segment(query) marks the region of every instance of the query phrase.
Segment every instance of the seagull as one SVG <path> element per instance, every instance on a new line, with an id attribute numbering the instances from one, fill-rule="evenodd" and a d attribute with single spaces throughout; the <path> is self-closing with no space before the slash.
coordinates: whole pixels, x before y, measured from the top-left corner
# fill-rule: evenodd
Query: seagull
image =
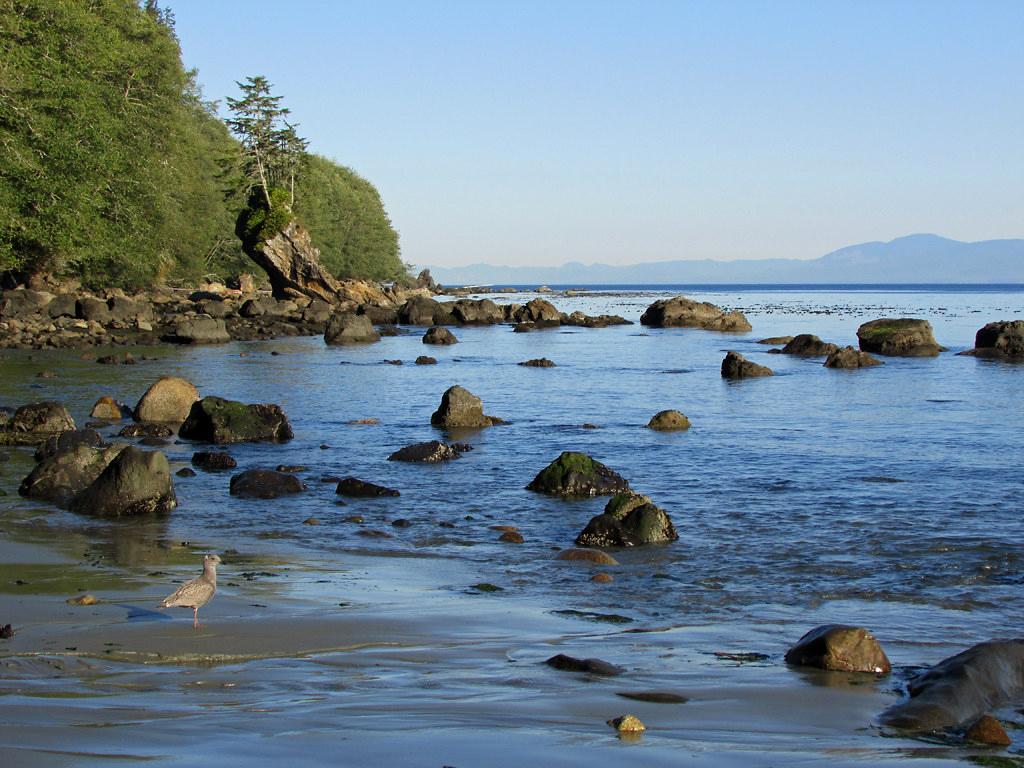
<path id="1" fill-rule="evenodd" d="M 212 599 L 216 591 L 216 566 L 222 562 L 218 555 L 205 555 L 202 575 L 183 584 L 172 594 L 164 599 L 159 605 L 161 609 L 171 607 L 188 607 L 193 609 L 194 615 L 194 628 L 198 628 L 198 610 Z"/>

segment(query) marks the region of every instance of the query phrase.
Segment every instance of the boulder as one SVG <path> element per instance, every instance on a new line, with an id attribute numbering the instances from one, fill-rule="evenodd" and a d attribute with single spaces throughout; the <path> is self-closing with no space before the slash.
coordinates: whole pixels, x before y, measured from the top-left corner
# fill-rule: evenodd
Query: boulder
<path id="1" fill-rule="evenodd" d="M 293 220 L 281 232 L 247 250 L 248 255 L 267 272 L 273 296 L 278 299 L 288 299 L 298 294 L 332 303 L 338 299 L 341 288 L 340 282 L 329 273 L 320 262 L 320 252 L 313 244 L 307 230 Z"/>
<path id="2" fill-rule="evenodd" d="M 467 428 L 485 428 L 501 421 L 484 413 L 481 399 L 462 387 L 457 385 L 450 388 L 443 393 L 440 405 L 431 417 L 431 424 L 444 429 Z"/>
<path id="3" fill-rule="evenodd" d="M 1010 746 L 1012 742 L 999 720 L 990 714 L 985 714 L 966 729 L 964 733 L 964 741 L 995 746 Z"/>
<path id="4" fill-rule="evenodd" d="M 0 430 L 0 444 L 35 445 L 44 442 L 47 438 L 75 428 L 75 423 L 65 407 L 60 403 L 52 401 L 44 401 L 20 406 Z"/>
<path id="5" fill-rule="evenodd" d="M 857 331 L 860 349 L 866 352 L 889 356 L 937 356 L 943 349 L 934 339 L 932 328 L 929 322 L 925 320 L 909 318 L 883 318 L 862 324 Z"/>
<path id="6" fill-rule="evenodd" d="M 146 452 L 131 446 L 122 449 L 92 483 L 71 501 L 70 508 L 74 512 L 102 517 L 117 517 L 170 512 L 177 504 L 168 462 L 164 454 L 158 451 Z"/>
<path id="7" fill-rule="evenodd" d="M 80 442 L 43 459 L 22 482 L 19 487 L 19 494 L 29 498 L 45 500 L 66 508 L 73 498 L 90 486 L 121 451 L 125 446 L 94 447 Z"/>
<path id="8" fill-rule="evenodd" d="M 740 354 L 733 351 L 729 351 L 723 361 L 721 367 L 721 377 L 731 379 L 739 379 L 753 377 L 772 376 L 773 372 L 770 368 L 748 361 Z"/>
<path id="9" fill-rule="evenodd" d="M 429 356 L 422 355 L 417 357 L 414 361 L 416 365 L 434 365 L 438 363 L 437 359 Z"/>
<path id="10" fill-rule="evenodd" d="M 339 482 L 336 488 L 336 494 L 351 497 L 397 497 L 401 495 L 399 491 L 372 483 L 360 480 L 354 477 L 346 477 Z"/>
<path id="11" fill-rule="evenodd" d="M 775 346 L 776 345 L 785 345 L 792 341 L 795 337 L 788 335 L 784 336 L 768 337 L 757 341 L 758 344 Z"/>
<path id="12" fill-rule="evenodd" d="M 130 414 L 130 410 L 124 405 L 120 403 L 113 398 L 108 396 L 103 396 L 98 399 L 90 412 L 90 418 L 111 421 L 116 421 Z"/>
<path id="13" fill-rule="evenodd" d="M 88 322 L 96 322 L 104 325 L 110 322 L 112 318 L 109 307 L 106 301 L 95 297 L 84 297 L 77 300 L 76 311 L 76 316 Z"/>
<path id="14" fill-rule="evenodd" d="M 237 461 L 228 453 L 224 451 L 199 451 L 192 454 L 191 463 L 195 466 L 208 471 L 215 471 L 231 469 L 237 467 Z"/>
<path id="15" fill-rule="evenodd" d="M 785 655 L 785 660 L 788 664 L 811 667 L 832 671 L 859 672 L 886 674 L 891 671 L 890 662 L 878 642 L 867 629 L 861 627 L 833 624 L 816 627 L 804 635 Z"/>
<path id="16" fill-rule="evenodd" d="M 118 436 L 132 438 L 151 438 L 160 439 L 169 437 L 174 434 L 174 429 L 168 424 L 152 422 L 130 424 L 124 427 L 118 432 Z"/>
<path id="17" fill-rule="evenodd" d="M 446 328 L 441 326 L 434 326 L 429 328 L 422 338 L 423 344 L 446 345 L 452 345 L 458 343 L 458 340 L 452 332 Z"/>
<path id="18" fill-rule="evenodd" d="M 577 548 L 561 550 L 554 559 L 567 562 L 582 562 L 605 566 L 613 566 L 619 564 L 617 560 L 609 554 L 599 549 Z"/>
<path id="19" fill-rule="evenodd" d="M 193 404 L 201 398 L 196 387 L 186 379 L 178 377 L 162 377 L 149 387 L 139 400 L 134 410 L 135 419 L 139 421 L 154 422 L 181 423 L 187 418 Z"/>
<path id="20" fill-rule="evenodd" d="M 461 299 L 452 304 L 450 311 L 456 322 L 462 325 L 489 325 L 504 322 L 504 312 L 496 303 L 488 299 L 473 300 L 469 299 Z"/>
<path id="21" fill-rule="evenodd" d="M 442 325 L 452 323 L 454 319 L 451 314 L 434 299 L 423 296 L 412 296 L 398 310 L 398 322 L 407 325 L 425 326 Z"/>
<path id="22" fill-rule="evenodd" d="M 567 497 L 584 497 L 600 495 L 609 495 L 628 490 L 628 482 L 618 474 L 603 464 L 582 453 L 566 451 L 539 473 L 525 488 L 533 491 Z"/>
<path id="23" fill-rule="evenodd" d="M 652 503 L 648 497 L 629 491 L 616 494 L 610 499 L 603 514 L 594 517 L 577 537 L 574 544 L 581 547 L 636 546 L 678 540 L 678 535 L 667 513 Z"/>
<path id="24" fill-rule="evenodd" d="M 368 317 L 373 324 L 378 325 L 393 325 L 399 323 L 399 314 L 398 309 L 391 307 L 383 307 L 367 304 L 363 304 L 358 306 L 356 313 Z"/>
<path id="25" fill-rule="evenodd" d="M 650 420 L 647 425 L 648 428 L 659 431 L 678 431 L 690 429 L 691 424 L 688 418 L 683 414 L 676 410 L 664 410 L 655 414 Z"/>
<path id="26" fill-rule="evenodd" d="M 52 293 L 23 288 L 19 288 L 11 290 L 4 291 L 0 300 L 0 317 L 5 318 L 27 317 L 45 312 L 55 297 Z"/>
<path id="27" fill-rule="evenodd" d="M 859 350 L 851 346 L 847 346 L 830 353 L 824 364 L 824 367 L 840 369 L 854 369 L 882 365 L 883 363 L 867 353 Z"/>
<path id="28" fill-rule="evenodd" d="M 911 679 L 908 684 L 909 699 L 886 710 L 879 719 L 883 725 L 915 731 L 930 731 L 948 728 L 962 728 L 974 722 L 987 713 L 1012 702 L 1018 702 L 1024 694 L 1024 638 L 1008 640 L 994 640 L 978 644 L 961 653 L 946 659 Z"/>
<path id="29" fill-rule="evenodd" d="M 582 672 L 602 676 L 617 676 L 623 673 L 623 669 L 609 662 L 595 658 L 581 659 L 562 654 L 558 654 L 547 659 L 544 663 L 553 668 L 561 671 Z"/>
<path id="30" fill-rule="evenodd" d="M 200 345 L 226 343 L 231 340 L 226 328 L 224 319 L 211 317 L 207 315 L 199 315 L 194 317 L 179 319 L 174 324 L 172 332 L 163 336 L 164 340 L 171 343 Z"/>
<path id="31" fill-rule="evenodd" d="M 220 444 L 242 442 L 283 442 L 293 439 L 293 431 L 287 418 L 280 406 L 272 404 L 245 404 L 216 397 L 206 397 L 194 403 L 179 431 L 179 436 L 186 439 Z"/>
<path id="32" fill-rule="evenodd" d="M 546 358 L 539 358 L 535 359 L 532 359 L 518 363 L 519 366 L 541 368 L 547 368 L 556 367 L 556 364 L 552 361 Z"/>
<path id="33" fill-rule="evenodd" d="M 681 295 L 671 299 L 659 300 L 651 304 L 641 317 L 640 324 L 652 327 L 686 327 L 717 331 L 740 332 L 750 331 L 752 327 L 743 314 L 738 311 L 726 312 L 719 307 L 707 302 L 696 302 Z"/>
<path id="34" fill-rule="evenodd" d="M 343 302 L 351 302 L 358 305 L 372 305 L 380 307 L 388 307 L 394 303 L 391 297 L 377 284 L 370 281 L 359 279 L 344 279 L 339 281 L 340 285 L 337 297 Z"/>
<path id="35" fill-rule="evenodd" d="M 446 444 L 439 441 L 428 441 L 407 446 L 389 455 L 388 461 L 421 462 L 432 463 L 460 458 L 463 446 Z"/>
<path id="36" fill-rule="evenodd" d="M 328 322 L 324 337 L 325 343 L 329 345 L 338 345 L 372 343 L 380 340 L 380 336 L 374 328 L 370 318 L 365 315 L 359 315 L 349 312 L 340 312 L 333 315 Z"/>
<path id="37" fill-rule="evenodd" d="M 613 315 L 607 315 L 589 316 L 579 311 L 575 311 L 562 320 L 564 325 L 591 328 L 603 328 L 615 325 L 633 325 L 632 321 L 627 320 L 621 316 Z"/>
<path id="38" fill-rule="evenodd" d="M 561 325 L 562 315 L 551 303 L 543 299 L 537 298 L 532 300 L 515 312 L 514 320 L 519 323 L 532 323 L 536 326 L 541 327 Z"/>
<path id="39" fill-rule="evenodd" d="M 77 298 L 72 294 L 64 293 L 56 296 L 54 300 L 47 306 L 47 313 L 51 319 L 55 319 L 63 317 L 68 317 L 72 318 L 76 317 L 77 311 Z"/>
<path id="40" fill-rule="evenodd" d="M 81 445 L 89 447 L 105 447 L 100 434 L 94 429 L 87 428 L 79 430 L 67 430 L 58 434 L 49 436 L 45 441 L 38 445 L 34 453 L 34 459 L 38 462 L 62 452 Z"/>
<path id="41" fill-rule="evenodd" d="M 824 342 L 818 336 L 811 334 L 799 334 L 793 338 L 780 350 L 782 354 L 810 357 L 824 357 L 830 355 L 838 350 L 838 345 Z"/>
<path id="42" fill-rule="evenodd" d="M 299 478 L 294 475 L 271 470 L 254 469 L 245 471 L 233 476 L 230 481 L 230 494 L 241 498 L 254 499 L 271 499 L 304 491 L 305 487 Z"/>
<path id="43" fill-rule="evenodd" d="M 973 355 L 978 357 L 1016 361 L 1024 361 L 1024 319 L 1014 321 L 1000 321 L 989 323 L 977 331 L 974 349 L 960 354 Z"/>

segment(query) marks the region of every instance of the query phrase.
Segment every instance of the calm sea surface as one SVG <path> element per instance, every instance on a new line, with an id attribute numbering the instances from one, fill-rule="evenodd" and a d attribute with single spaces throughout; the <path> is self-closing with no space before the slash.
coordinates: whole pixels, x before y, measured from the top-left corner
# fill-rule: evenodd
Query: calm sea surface
<path id="1" fill-rule="evenodd" d="M 424 346 L 421 329 L 368 346 L 329 349 L 319 337 L 155 351 L 159 359 L 129 366 L 99 366 L 69 353 L 3 354 L 0 404 L 59 398 L 83 424 L 94 400 L 105 394 L 133 404 L 158 375 L 182 375 L 207 395 L 282 405 L 297 435 L 289 444 L 231 446 L 240 468 L 303 465 L 308 491 L 298 497 L 266 502 L 241 501 L 227 495 L 228 474 L 175 479 L 180 505 L 167 520 L 163 536 L 223 552 L 253 542 L 340 567 L 359 556 L 362 581 L 381 589 L 402 580 L 394 559 L 404 559 L 419 589 L 459 596 L 476 581 L 496 584 L 503 592 L 465 598 L 465 623 L 486 600 L 533 606 L 540 612 L 579 611 L 581 632 L 598 626 L 587 615 L 614 614 L 636 626 L 711 626 L 724 648 L 780 654 L 809 627 L 832 621 L 870 626 L 897 664 L 931 663 L 985 638 L 1020 635 L 1024 604 L 1024 474 L 1020 470 L 1024 421 L 1024 367 L 957 356 L 986 322 L 1024 317 L 1024 292 L 1019 288 L 714 287 L 686 290 L 688 296 L 745 312 L 755 329 L 747 335 L 641 327 L 638 317 L 651 302 L 681 291 L 627 288 L 545 296 L 561 310 L 621 314 L 635 325 L 592 330 L 571 328 L 514 334 L 509 326 L 453 329 L 460 341 L 452 347 Z M 564 450 L 584 451 L 614 469 L 671 515 L 681 537 L 674 544 L 618 551 L 613 585 L 593 584 L 576 569 L 551 562 L 607 500 L 563 501 L 523 490 L 537 472 Z M 885 317 L 925 317 L 948 352 L 936 358 L 885 358 L 885 366 L 857 371 L 826 370 L 821 361 L 771 354 L 758 338 L 809 332 L 841 345 L 856 344 L 856 328 L 867 320 Z M 482 398 L 486 411 L 509 424 L 448 437 L 428 423 L 444 390 L 456 383 Z M 410 443 L 451 437 L 473 446 L 460 460 L 432 467 L 385 461 L 390 452 Z M 318 482 L 323 475 L 351 475 L 401 490 L 401 498 L 338 503 L 333 484 Z M 31 462 L 16 456 L 5 480 L 4 515 L 70 521 L 69 513 L 41 510 L 12 494 Z M 727 349 L 775 369 L 772 378 L 727 382 L 718 372 Z M 694 425 L 688 432 L 661 434 L 643 428 L 652 414 L 668 407 L 684 412 Z M 175 469 L 187 465 L 195 446 L 179 442 L 164 448 Z M 493 525 L 516 525 L 526 541 L 518 545 L 499 543 Z M 558 367 L 538 370 L 516 364 L 538 356 L 552 359 Z M 494 296 L 495 300 L 524 302 L 536 293 Z M 437 357 L 437 366 L 412 365 L 422 353 Z M 33 377 L 45 367 L 60 373 L 54 380 Z M 378 419 L 380 424 L 353 426 L 360 419 Z M 302 525 L 312 515 L 321 526 Z"/>

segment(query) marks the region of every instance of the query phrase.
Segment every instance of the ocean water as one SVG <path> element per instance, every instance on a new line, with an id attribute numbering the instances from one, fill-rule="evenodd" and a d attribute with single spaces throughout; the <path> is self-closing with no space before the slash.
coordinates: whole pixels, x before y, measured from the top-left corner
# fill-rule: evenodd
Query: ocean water
<path id="1" fill-rule="evenodd" d="M 424 346 L 421 328 L 365 347 L 326 347 L 318 336 L 199 348 L 163 348 L 137 366 L 100 366 L 67 353 L 6 353 L 0 364 L 0 404 L 61 399 L 82 424 L 94 399 L 107 394 L 132 404 L 159 375 L 183 375 L 207 395 L 282 405 L 296 435 L 289 444 L 230 446 L 240 468 L 302 465 L 305 494 L 271 501 L 243 501 L 228 495 L 229 472 L 174 479 L 180 506 L 146 536 L 222 552 L 260 548 L 347 573 L 345 582 L 301 578 L 275 588 L 321 609 L 342 599 L 399 606 L 407 614 L 440 598 L 459 617 L 458 626 L 433 627 L 439 637 L 464 638 L 477 620 L 503 642 L 504 661 L 535 661 L 558 651 L 641 665 L 651 689 L 674 679 L 706 694 L 764 684 L 798 713 L 797 692 L 810 684 L 780 663 L 785 649 L 811 627 L 830 621 L 868 626 L 900 668 L 932 663 L 981 640 L 1019 635 L 1024 606 L 1024 477 L 1019 468 L 1024 425 L 1024 366 L 959 357 L 984 323 L 1024 315 L 1024 292 L 1018 287 L 713 287 L 686 290 L 688 296 L 744 311 L 755 330 L 745 334 L 642 327 L 638 317 L 651 302 L 678 291 L 629 287 L 545 296 L 561 310 L 620 314 L 636 324 L 602 329 L 563 328 L 516 334 L 507 326 L 454 328 L 460 343 L 450 347 Z M 618 550 L 611 585 L 591 582 L 589 569 L 554 561 L 607 499 L 569 501 L 533 494 L 523 487 L 564 450 L 584 451 L 615 470 L 669 513 L 681 537 L 669 545 Z M 855 344 L 859 324 L 883 316 L 928 318 L 946 352 L 936 358 L 885 358 L 885 365 L 858 371 L 828 371 L 820 360 L 772 354 L 759 338 L 808 332 L 841 345 Z M 840 759 L 803 730 L 791 734 L 778 749 L 803 761 L 839 764 L 863 748 L 871 764 L 923 757 L 912 749 L 899 753 L 871 728 L 870 716 L 849 727 L 852 753 Z M 429 420 L 445 389 L 457 383 L 482 398 L 487 413 L 507 420 L 506 424 L 452 436 L 432 427 Z M 1 519 L 7 527 L 74 525 L 74 515 L 31 504 L 12 494 L 31 461 L 18 454 L 6 465 Z M 406 444 L 433 439 L 460 440 L 473 448 L 456 461 L 433 466 L 388 462 L 387 455 Z M 145 572 L 146 554 L 115 545 L 130 523 L 92 526 L 112 568 Z M 765 738 L 753 726 L 745 736 L 701 743 L 701 760 L 745 763 Z M 350 475 L 401 490 L 401 498 L 340 501 L 323 477 Z M 728 382 L 718 372 L 727 349 L 775 369 L 771 378 Z M 559 715 L 524 704 L 539 692 L 524 682 L 522 695 L 496 707 L 513 718 L 517 706 L 557 733 Z M 716 650 L 762 652 L 772 660 L 765 669 L 725 668 L 708 654 Z M 694 425 L 683 433 L 658 433 L 644 428 L 651 415 L 668 407 L 684 412 Z M 493 721 L 462 712 L 456 745 L 483 728 L 516 740 Z M 403 673 L 389 679 L 395 711 L 424 691 Z M 175 469 L 187 465 L 196 445 L 178 441 L 163 448 Z M 489 701 L 500 690 L 476 678 L 465 695 Z M 749 716 L 770 722 L 771 695 L 763 692 L 742 701 L 763 701 Z M 896 702 L 900 675 L 874 687 L 882 702 Z M 517 526 L 524 543 L 499 543 L 497 525 Z M 650 642 L 628 631 L 654 628 L 670 633 Z M 537 370 L 517 363 L 542 356 L 557 367 Z M 527 301 L 536 293 L 493 295 L 497 301 Z M 501 588 L 485 596 L 471 588 L 482 581 Z M 480 756 L 478 746 L 453 747 L 455 755 Z M 412 364 L 422 353 L 438 358 L 436 367 Z M 665 738 L 694 739 L 683 724 Z M 410 704 L 409 722 L 423 724 L 424 713 Z M 570 727 L 566 742 L 593 745 Z M 59 372 L 54 380 L 33 377 L 45 367 Z M 452 713 L 434 701 L 431 717 Z M 727 734 L 731 726 L 714 721 L 711 730 Z M 823 731 L 835 735 L 848 726 L 829 724 Z M 364 745 L 364 755 L 388 756 Z"/>

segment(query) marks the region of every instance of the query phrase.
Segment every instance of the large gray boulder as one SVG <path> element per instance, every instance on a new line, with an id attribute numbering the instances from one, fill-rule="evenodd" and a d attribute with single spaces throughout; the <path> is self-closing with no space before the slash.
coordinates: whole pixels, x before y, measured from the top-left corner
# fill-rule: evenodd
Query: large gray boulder
<path id="1" fill-rule="evenodd" d="M 196 386 L 184 378 L 167 376 L 159 379 L 149 387 L 139 400 L 134 410 L 134 416 L 138 421 L 155 422 L 182 423 L 187 417 L 193 404 L 201 398 Z"/>
<path id="2" fill-rule="evenodd" d="M 365 315 L 359 315 L 349 312 L 340 312 L 333 315 L 328 322 L 325 332 L 324 340 L 327 345 L 338 345 L 372 343 L 380 340 L 380 335 L 374 328 L 370 318 Z"/>
<path id="3" fill-rule="evenodd" d="M 976 332 L 975 348 L 960 354 L 971 355 L 979 357 L 1012 361 L 1024 361 L 1024 319 L 1013 321 L 998 321 L 987 324 Z"/>
<path id="4" fill-rule="evenodd" d="M 728 332 L 743 332 L 750 331 L 752 327 L 743 314 L 738 311 L 726 312 L 719 307 L 707 302 L 697 302 L 682 296 L 677 296 L 671 299 L 659 300 L 651 304 L 641 317 L 640 324 L 652 327 L 685 327 Z"/>
<path id="5" fill-rule="evenodd" d="M 565 497 L 587 497 L 599 495 L 609 495 L 628 490 L 628 483 L 623 477 L 606 466 L 583 453 L 566 451 L 544 469 L 526 486 L 528 490 Z"/>
<path id="6" fill-rule="evenodd" d="M 36 445 L 43 442 L 50 437 L 75 428 L 75 423 L 67 410 L 61 403 L 53 401 L 44 401 L 20 406 L 0 431 L 0 444 L 29 445 Z"/>
<path id="7" fill-rule="evenodd" d="M 970 724 L 986 713 L 1013 702 L 1019 702 L 1024 696 L 1024 638 L 1007 640 L 993 640 L 976 645 L 961 653 L 946 659 L 910 680 L 908 687 L 909 699 L 886 710 L 879 719 L 884 725 L 916 731 L 930 731 L 948 728 L 959 728 Z"/>
<path id="8" fill-rule="evenodd" d="M 910 318 L 882 318 L 862 324 L 857 331 L 860 349 L 865 352 L 889 356 L 936 356 L 944 349 L 935 341 L 930 323 L 926 320 Z"/>
<path id="9" fill-rule="evenodd" d="M 457 385 L 450 388 L 443 393 L 440 405 L 431 417 L 431 425 L 447 429 L 466 428 L 478 428 L 489 427 L 501 420 L 484 414 L 481 399 L 462 387 Z"/>
<path id="10" fill-rule="evenodd" d="M 786 653 L 785 660 L 792 665 L 813 667 L 829 671 L 866 672 L 880 674 L 888 673 L 892 670 L 889 660 L 874 636 L 865 628 L 853 626 L 831 624 L 820 626 L 808 632 Z"/>
<path id="11" fill-rule="evenodd" d="M 125 446 L 94 447 L 84 444 L 78 444 L 44 458 L 21 483 L 18 490 L 21 496 L 48 501 L 62 507 L 67 507 L 75 496 L 81 493 L 94 482 Z"/>
<path id="12" fill-rule="evenodd" d="M 742 355 L 734 351 L 729 351 L 723 361 L 721 367 L 721 377 L 729 379 L 738 379 L 769 376 L 773 375 L 773 371 L 769 368 L 749 361 Z"/>
<path id="13" fill-rule="evenodd" d="M 75 512 L 100 517 L 118 517 L 170 512 L 177 504 L 168 462 L 164 454 L 158 451 L 146 452 L 129 445 L 121 450 L 90 485 L 70 502 L 70 509 Z"/>
<path id="14" fill-rule="evenodd" d="M 165 335 L 164 340 L 173 343 L 198 345 L 226 343 L 231 340 L 226 327 L 224 319 L 211 317 L 207 315 L 197 315 L 197 316 L 178 320 L 174 325 L 172 333 Z"/>
<path id="15" fill-rule="evenodd" d="M 631 491 L 619 492 L 608 501 L 603 514 L 594 517 L 574 541 L 578 547 L 594 547 L 635 546 L 673 541 L 679 538 L 671 520 L 665 511 L 653 504 L 649 497 Z"/>
<path id="16" fill-rule="evenodd" d="M 186 419 L 179 429 L 179 436 L 186 439 L 222 444 L 244 442 L 285 442 L 293 438 L 293 431 L 287 418 L 280 406 L 273 404 L 246 404 L 217 397 L 206 397 L 194 403 Z"/>

